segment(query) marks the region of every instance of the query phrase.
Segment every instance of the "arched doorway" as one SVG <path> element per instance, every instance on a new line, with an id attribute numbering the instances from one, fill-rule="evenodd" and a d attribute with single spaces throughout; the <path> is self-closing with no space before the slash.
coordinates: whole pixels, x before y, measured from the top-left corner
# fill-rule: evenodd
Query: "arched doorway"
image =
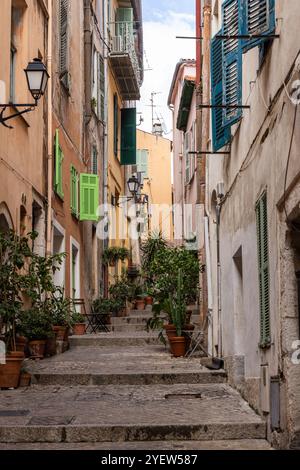
<path id="1" fill-rule="evenodd" d="M 0 232 L 4 233 L 8 233 L 8 231 L 13 229 L 13 224 L 11 216 L 8 208 L 5 202 L 1 202 L 0 205 Z"/>

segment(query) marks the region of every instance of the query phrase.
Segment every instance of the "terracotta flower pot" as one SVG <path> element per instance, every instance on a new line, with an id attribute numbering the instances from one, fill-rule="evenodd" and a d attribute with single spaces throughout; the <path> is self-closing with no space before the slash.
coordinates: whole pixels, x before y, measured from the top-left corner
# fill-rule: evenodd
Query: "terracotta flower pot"
<path id="1" fill-rule="evenodd" d="M 174 325 L 172 324 L 168 324 L 164 325 L 164 328 L 166 332 L 166 334 L 168 338 L 169 339 L 174 336 L 176 336 L 176 329 Z"/>
<path id="2" fill-rule="evenodd" d="M 53 326 L 52 328 L 56 335 L 56 339 L 59 341 L 65 341 L 67 340 L 68 332 L 68 327 L 62 326 Z"/>
<path id="3" fill-rule="evenodd" d="M 56 336 L 54 337 L 48 338 L 46 342 L 45 351 L 45 355 L 46 357 L 50 357 L 56 355 Z"/>
<path id="4" fill-rule="evenodd" d="M 20 376 L 20 387 L 29 387 L 31 382 L 31 374 L 30 374 L 26 372 L 22 372 Z"/>
<path id="5" fill-rule="evenodd" d="M 145 301 L 143 299 L 140 299 L 136 300 L 136 309 L 139 310 L 144 310 L 145 308 Z"/>
<path id="6" fill-rule="evenodd" d="M 148 305 L 153 305 L 153 297 L 149 296 L 148 295 L 145 299 L 145 303 L 146 307 Z"/>
<path id="7" fill-rule="evenodd" d="M 186 350 L 187 351 L 188 351 L 190 347 L 191 343 L 191 338 L 190 336 L 191 334 L 195 328 L 196 327 L 192 324 L 186 324 L 185 326 L 184 324 L 183 330 L 184 334 L 185 332 L 187 333 L 183 335 L 185 336 Z"/>
<path id="8" fill-rule="evenodd" d="M 26 338 L 23 336 L 18 336 L 16 339 L 16 351 L 20 352 L 24 352 L 27 342 L 27 338 Z"/>
<path id="9" fill-rule="evenodd" d="M 19 384 L 21 367 L 22 366 L 22 362 L 24 358 L 24 352 L 17 351 L 11 352 L 6 354 L 6 364 L 0 364 L 0 388 L 17 388 Z"/>
<path id="10" fill-rule="evenodd" d="M 185 341 L 185 337 L 181 336 L 183 337 L 174 336 L 169 339 L 170 343 L 171 351 L 174 357 L 184 357 L 186 352 Z"/>
<path id="11" fill-rule="evenodd" d="M 79 336 L 84 335 L 85 333 L 86 326 L 85 323 L 78 323 L 73 326 L 73 334 Z"/>
<path id="12" fill-rule="evenodd" d="M 37 359 L 43 359 L 44 357 L 46 345 L 46 340 L 36 340 L 34 341 L 30 341 L 29 343 L 29 347 L 30 353 L 32 358 Z"/>

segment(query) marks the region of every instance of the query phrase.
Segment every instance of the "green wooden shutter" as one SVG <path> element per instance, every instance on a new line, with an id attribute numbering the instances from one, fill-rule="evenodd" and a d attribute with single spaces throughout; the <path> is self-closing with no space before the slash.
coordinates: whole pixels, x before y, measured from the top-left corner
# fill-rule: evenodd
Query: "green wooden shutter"
<path id="1" fill-rule="evenodd" d="M 71 177 L 71 193 L 70 197 L 71 205 L 71 211 L 73 215 L 78 216 L 78 174 L 75 168 L 71 164 L 71 171 L 70 169 Z"/>
<path id="2" fill-rule="evenodd" d="M 114 155 L 117 156 L 118 154 L 118 135 L 119 131 L 118 114 L 119 114 L 118 99 L 117 94 L 115 94 L 114 97 Z"/>
<path id="3" fill-rule="evenodd" d="M 63 187 L 63 155 L 59 142 L 59 131 L 57 128 L 55 135 L 55 173 L 54 190 L 62 200 L 64 198 Z"/>
<path id="4" fill-rule="evenodd" d="M 99 203 L 99 177 L 95 175 L 89 174 L 80 174 L 80 220 L 83 221 L 89 220 L 90 221 L 98 221 L 97 211 Z"/>
<path id="5" fill-rule="evenodd" d="M 227 39 L 222 40 L 223 46 L 222 54 L 223 56 L 223 104 L 233 106 L 240 106 L 242 103 L 242 48 L 240 39 Z M 240 0 L 226 0 L 222 5 L 223 21 L 222 34 L 227 36 L 240 35 L 242 31 L 242 25 L 240 13 Z M 242 116 L 242 109 L 237 107 L 235 108 L 225 108 L 223 111 L 223 127 L 230 126 L 237 122 Z"/>
<path id="6" fill-rule="evenodd" d="M 267 200 L 267 194 L 265 192 L 258 201 L 256 207 L 257 234 L 258 256 L 259 284 L 260 310 L 260 343 L 261 347 L 266 347 L 270 346 L 271 340 L 270 315 L 270 296 L 269 273 L 269 259 L 268 236 Z"/>
<path id="7" fill-rule="evenodd" d="M 223 79 L 222 64 L 223 66 L 222 57 L 222 41 L 214 37 L 211 41 L 211 95 L 212 105 L 223 105 Z M 223 127 L 223 112 L 222 108 L 212 108 L 212 143 L 213 151 L 218 151 L 230 141 L 231 136 L 230 127 Z M 221 34 L 220 30 L 217 34 Z"/>
<path id="8" fill-rule="evenodd" d="M 60 0 L 59 18 L 60 26 L 60 32 L 59 55 L 59 59 L 60 77 L 66 87 L 68 84 L 68 25 L 69 0 Z"/>
<path id="9" fill-rule="evenodd" d="M 121 165 L 135 165 L 136 163 L 136 108 L 124 108 L 121 112 Z"/>
<path id="10" fill-rule="evenodd" d="M 265 38 L 255 38 L 248 40 L 243 40 L 242 44 L 243 52 L 245 52 L 254 47 L 261 45 L 269 40 L 267 36 L 272 33 L 274 32 L 276 27 L 275 14 L 275 0 L 240 0 L 241 4 L 241 12 L 243 28 L 242 30 L 242 34 L 247 35 L 251 35 L 256 34 L 265 35 Z"/>

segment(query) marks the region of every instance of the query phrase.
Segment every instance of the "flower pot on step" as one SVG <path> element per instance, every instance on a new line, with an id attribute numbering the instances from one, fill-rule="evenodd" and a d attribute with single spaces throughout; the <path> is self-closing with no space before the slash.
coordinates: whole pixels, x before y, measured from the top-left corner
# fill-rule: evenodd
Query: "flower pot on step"
<path id="1" fill-rule="evenodd" d="M 165 329 L 166 333 L 166 334 L 168 338 L 169 339 L 174 336 L 176 336 L 176 327 L 172 324 L 165 324 L 163 328 Z"/>
<path id="2" fill-rule="evenodd" d="M 176 336 L 169 338 L 170 343 L 171 351 L 174 357 L 184 357 L 186 352 L 185 342 L 185 338 L 184 336 L 178 337 L 179 336 Z"/>
<path id="3" fill-rule="evenodd" d="M 136 309 L 139 310 L 145 310 L 145 303 L 144 299 L 139 299 L 137 300 L 136 301 Z"/>
<path id="4" fill-rule="evenodd" d="M 59 341 L 65 341 L 67 340 L 68 332 L 68 327 L 62 326 L 53 326 L 52 328 L 56 335 L 56 339 Z"/>
<path id="5" fill-rule="evenodd" d="M 23 336 L 18 336 L 16 339 L 16 351 L 24 353 L 27 342 L 27 338 L 26 338 Z"/>
<path id="6" fill-rule="evenodd" d="M 45 351 L 45 355 L 46 357 L 50 357 L 56 355 L 56 334 L 54 337 L 50 338 L 49 337 L 46 341 Z"/>
<path id="7" fill-rule="evenodd" d="M 30 374 L 26 372 L 22 372 L 20 376 L 20 387 L 29 387 L 31 382 L 31 374 Z"/>
<path id="8" fill-rule="evenodd" d="M 73 334 L 77 336 L 81 336 L 85 334 L 86 324 L 84 323 L 78 323 L 73 326 Z"/>
<path id="9" fill-rule="evenodd" d="M 16 351 L 6 354 L 6 364 L 0 364 L 0 388 L 17 388 L 19 384 L 21 368 L 24 357 L 24 352 Z"/>
<path id="10" fill-rule="evenodd" d="M 149 296 L 148 295 L 145 299 L 145 305 L 147 306 L 151 305 L 149 306 L 153 305 L 153 297 Z"/>
<path id="11" fill-rule="evenodd" d="M 31 341 L 29 342 L 29 346 L 30 354 L 33 359 L 43 359 L 45 354 L 46 342 L 46 340 L 34 340 L 36 341 Z"/>

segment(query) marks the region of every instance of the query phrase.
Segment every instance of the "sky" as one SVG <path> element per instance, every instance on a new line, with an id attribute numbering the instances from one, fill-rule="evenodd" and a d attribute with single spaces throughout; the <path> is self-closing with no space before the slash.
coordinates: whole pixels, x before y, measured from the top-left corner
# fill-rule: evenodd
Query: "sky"
<path id="1" fill-rule="evenodd" d="M 141 91 L 141 100 L 138 106 L 138 122 L 142 118 L 141 129 L 151 132 L 151 109 L 150 104 L 151 92 L 159 93 L 154 98 L 156 106 L 154 116 L 164 120 L 167 132 L 169 132 L 164 136 L 171 139 L 172 116 L 171 111 L 168 109 L 167 102 L 174 71 L 177 63 L 182 58 L 187 59 L 191 59 L 195 58 L 195 41 L 183 39 L 176 39 L 176 35 L 185 36 L 195 36 L 195 0 L 142 0 L 143 10 L 144 48 L 144 82 Z"/>

